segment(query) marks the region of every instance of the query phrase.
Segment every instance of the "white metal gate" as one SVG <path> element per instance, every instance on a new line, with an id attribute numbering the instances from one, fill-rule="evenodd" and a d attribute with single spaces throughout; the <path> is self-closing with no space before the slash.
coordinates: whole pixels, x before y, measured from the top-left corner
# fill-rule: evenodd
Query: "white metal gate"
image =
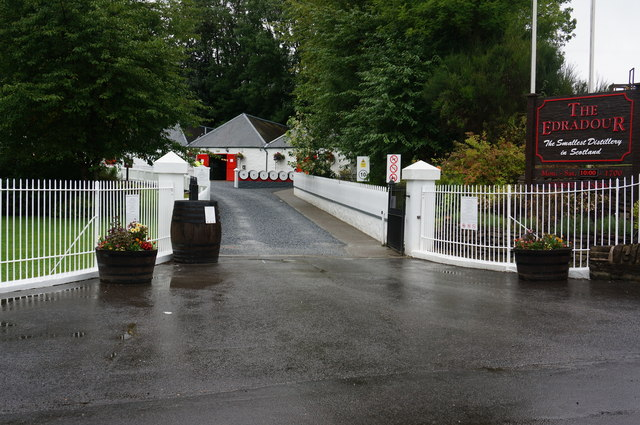
<path id="1" fill-rule="evenodd" d="M 157 182 L 87 181 L 21 180 L 0 180 L 0 289 L 21 285 L 25 283 L 64 276 L 70 281 L 79 274 L 96 271 L 94 250 L 98 237 L 105 233 L 113 217 L 125 218 L 125 197 L 134 193 L 139 196 L 140 222 L 149 226 L 151 239 L 157 242 L 160 256 L 171 249 L 168 225 L 171 219 L 164 216 L 171 210 L 170 205 L 160 206 L 161 199 L 173 199 L 165 194 L 172 193 L 173 188 L 160 188 Z"/>
<path id="2" fill-rule="evenodd" d="M 550 233 L 560 236 L 571 243 L 574 248 L 572 267 L 578 269 L 588 268 L 588 253 L 591 246 L 638 243 L 638 201 L 640 197 L 640 187 L 637 177 L 629 180 L 587 181 L 575 183 L 560 183 L 539 185 L 489 186 L 468 186 L 438 185 L 432 190 L 424 190 L 422 196 L 422 217 L 432 217 L 435 221 L 434 226 L 421 225 L 420 251 L 448 258 L 469 261 L 479 265 L 498 265 L 509 268 L 513 263 L 511 251 L 514 239 L 519 237 L 528 229 L 537 234 Z M 475 225 L 463 222 L 464 208 L 475 204 Z"/>

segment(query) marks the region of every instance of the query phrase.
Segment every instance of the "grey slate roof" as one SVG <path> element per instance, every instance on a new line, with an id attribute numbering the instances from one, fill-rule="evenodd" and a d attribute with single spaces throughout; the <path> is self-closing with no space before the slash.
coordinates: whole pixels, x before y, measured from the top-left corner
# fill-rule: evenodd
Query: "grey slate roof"
<path id="1" fill-rule="evenodd" d="M 279 137 L 275 139 L 266 146 L 268 148 L 293 148 L 285 134 L 284 134 Z"/>
<path id="2" fill-rule="evenodd" d="M 176 125 L 175 127 L 165 130 L 166 135 L 167 134 L 168 138 L 178 143 L 183 146 L 187 146 L 188 142 L 184 133 L 179 125 Z"/>
<path id="3" fill-rule="evenodd" d="M 189 146 L 204 148 L 262 148 L 270 142 L 283 135 L 287 130 L 286 126 L 243 113 L 222 125 L 198 138 L 189 144 Z"/>

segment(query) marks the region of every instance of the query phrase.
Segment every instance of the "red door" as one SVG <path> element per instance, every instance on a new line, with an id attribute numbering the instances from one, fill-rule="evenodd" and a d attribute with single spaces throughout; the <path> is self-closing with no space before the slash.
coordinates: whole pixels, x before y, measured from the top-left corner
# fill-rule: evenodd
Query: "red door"
<path id="1" fill-rule="evenodd" d="M 197 160 L 202 162 L 204 166 L 209 167 L 209 155 L 207 154 L 198 154 L 196 157 Z"/>
<path id="2" fill-rule="evenodd" d="M 236 155 L 234 154 L 227 154 L 227 156 L 226 180 L 229 181 L 234 181 L 234 170 L 237 166 L 237 162 Z"/>

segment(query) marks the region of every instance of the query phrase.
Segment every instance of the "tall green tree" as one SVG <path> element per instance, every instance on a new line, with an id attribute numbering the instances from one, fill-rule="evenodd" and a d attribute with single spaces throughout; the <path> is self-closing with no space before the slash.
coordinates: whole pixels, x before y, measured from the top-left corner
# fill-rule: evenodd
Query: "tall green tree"
<path id="1" fill-rule="evenodd" d="M 416 157 L 429 159 L 450 149 L 454 140 L 462 140 L 467 131 L 480 132 L 503 128 L 517 114 L 525 112 L 529 78 L 530 24 L 531 5 L 529 0 L 359 0 L 355 1 L 329 0 L 287 0 L 288 8 L 293 24 L 293 38 L 298 43 L 300 64 L 296 88 L 296 107 L 310 136 L 320 146 L 336 148 L 350 155 L 372 155 L 373 174 L 382 175 L 384 153 L 402 153 L 407 160 Z M 563 6 L 566 0 L 541 0 L 539 12 L 539 50 L 538 85 L 547 95 L 565 93 L 572 88 L 561 75 L 562 59 L 560 48 L 570 35 L 575 24 Z"/>
<path id="2" fill-rule="evenodd" d="M 105 159 L 132 156 L 152 158 L 174 147 L 164 131 L 179 123 L 194 122 L 197 103 L 192 99 L 181 68 L 184 47 L 175 31 L 179 24 L 169 11 L 172 2 L 150 2 L 131 0 L 0 0 L 0 146 L 0 176 L 59 177 L 88 177 L 91 170 Z"/>
<path id="3" fill-rule="evenodd" d="M 243 112 L 248 113 L 278 122 L 285 122 L 293 111 L 292 95 L 293 87 L 293 50 L 283 37 L 281 32 L 287 28 L 280 1 L 274 0 L 194 0 L 197 23 L 197 37 L 191 43 L 191 56 L 187 64 L 190 71 L 190 84 L 206 106 L 207 123 L 213 126 L 218 125 Z"/>

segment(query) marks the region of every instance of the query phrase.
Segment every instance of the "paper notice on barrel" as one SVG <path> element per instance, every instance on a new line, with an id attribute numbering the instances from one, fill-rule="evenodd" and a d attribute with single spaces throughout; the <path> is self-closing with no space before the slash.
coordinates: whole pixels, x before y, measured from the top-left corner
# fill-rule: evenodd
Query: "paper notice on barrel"
<path id="1" fill-rule="evenodd" d="M 214 224 L 216 223 L 216 219 L 215 206 L 206 206 L 208 207 L 204 207 L 205 213 L 205 224 Z"/>

